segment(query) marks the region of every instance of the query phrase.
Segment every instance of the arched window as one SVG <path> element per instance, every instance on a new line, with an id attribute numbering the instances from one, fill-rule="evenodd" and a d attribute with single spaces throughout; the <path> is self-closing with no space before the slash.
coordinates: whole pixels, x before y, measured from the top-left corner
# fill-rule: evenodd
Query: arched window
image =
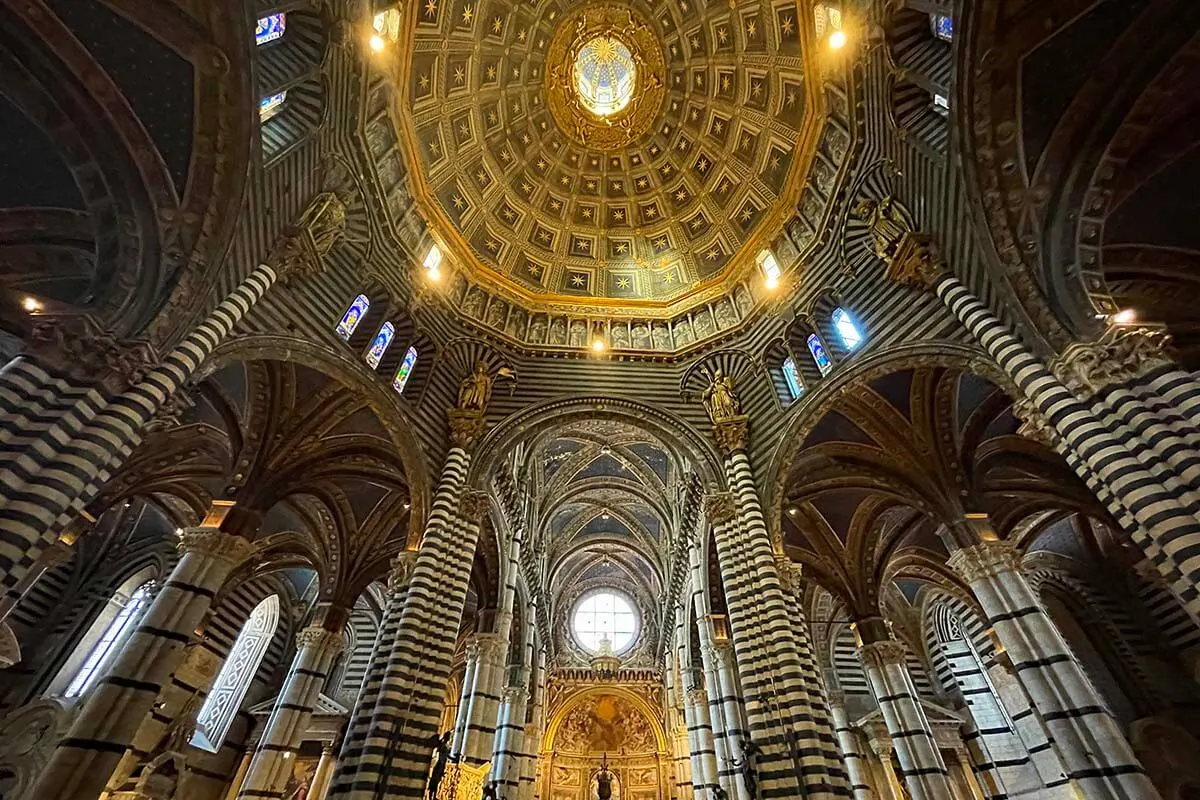
<path id="1" fill-rule="evenodd" d="M 282 38 L 286 31 L 286 13 L 280 12 L 267 15 L 257 20 L 255 34 L 255 43 L 257 47 Z"/>
<path id="2" fill-rule="evenodd" d="M 385 321 L 377 333 L 370 348 L 366 354 L 365 359 L 368 365 L 373 369 L 377 368 L 393 338 L 395 333 L 394 325 L 389 321 Z"/>
<path id="3" fill-rule="evenodd" d="M 944 41 L 949 42 L 953 41 L 953 24 L 952 19 L 949 15 L 933 13 L 930 16 L 930 22 L 931 30 L 934 36 Z"/>
<path id="4" fill-rule="evenodd" d="M 414 347 L 410 346 L 406 352 L 404 357 L 396 373 L 392 382 L 392 386 L 398 393 L 402 394 L 415 366 L 418 355 L 418 350 Z"/>
<path id="5" fill-rule="evenodd" d="M 260 665 L 268 646 L 276 631 L 279 615 L 279 597 L 272 594 L 257 605 L 241 629 L 210 691 L 198 713 L 195 731 L 191 739 L 191 744 L 201 749 L 214 753 L 218 751 Z"/>
<path id="6" fill-rule="evenodd" d="M 850 315 L 843 308 L 839 307 L 833 310 L 831 317 L 833 325 L 847 351 L 853 351 L 862 342 L 862 335 Z"/>
<path id="7" fill-rule="evenodd" d="M 120 591 L 116 592 L 110 602 L 110 606 L 116 606 L 116 613 L 107 624 L 63 694 L 67 697 L 79 697 L 92 685 L 101 668 L 120 647 L 131 632 L 151 598 L 154 585 L 151 580 L 142 584 L 127 596 Z"/>
<path id="8" fill-rule="evenodd" d="M 264 123 L 277 115 L 283 110 L 287 94 L 287 90 L 264 96 L 260 101 L 259 113 L 260 117 L 260 123 Z"/>
<path id="9" fill-rule="evenodd" d="M 360 294 L 354 300 L 341 319 L 336 328 L 337 335 L 345 341 L 349 341 L 358 325 L 366 314 L 370 304 L 367 297 Z"/>
<path id="10" fill-rule="evenodd" d="M 823 377 L 832 371 L 833 365 L 819 337 L 814 333 L 808 335 L 806 342 L 813 359 Z"/>
<path id="11" fill-rule="evenodd" d="M 426 271 L 429 278 L 435 281 L 440 280 L 440 266 L 443 259 L 443 253 L 437 245 L 432 244 L 423 261 L 423 266 Z"/>
<path id="12" fill-rule="evenodd" d="M 792 357 L 788 356 L 783 361 L 781 365 L 781 370 L 793 402 L 804 393 L 804 388 L 797 365 Z"/>

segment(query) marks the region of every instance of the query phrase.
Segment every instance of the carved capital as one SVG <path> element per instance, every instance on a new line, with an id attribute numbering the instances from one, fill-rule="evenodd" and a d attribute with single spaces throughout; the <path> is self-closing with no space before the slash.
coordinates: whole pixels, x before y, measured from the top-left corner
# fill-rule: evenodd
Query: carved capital
<path id="1" fill-rule="evenodd" d="M 1140 326 L 1112 326 L 1096 341 L 1075 343 L 1069 346 L 1053 364 L 1054 373 L 1077 397 L 1086 398 L 1108 387 L 1126 384 L 1151 371 L 1174 363 L 1165 351 L 1171 337 L 1163 329 Z"/>
<path id="2" fill-rule="evenodd" d="M 827 693 L 827 698 L 828 702 L 831 707 L 840 707 L 844 709 L 846 701 L 846 696 L 844 691 L 840 690 L 829 690 Z"/>
<path id="3" fill-rule="evenodd" d="M 473 644 L 480 660 L 493 663 L 497 662 L 505 656 L 509 643 L 497 633 L 479 633 L 474 636 Z"/>
<path id="4" fill-rule="evenodd" d="M 478 411 L 455 409 L 447 411 L 450 428 L 452 445 L 470 453 L 479 435 L 483 432 L 485 425 L 483 412 Z"/>
<path id="5" fill-rule="evenodd" d="M 801 587 L 802 565 L 792 562 L 788 556 L 776 553 L 775 558 L 781 586 L 786 592 L 795 592 Z"/>
<path id="6" fill-rule="evenodd" d="M 296 643 L 297 649 L 311 649 L 331 653 L 336 653 L 341 651 L 345 645 L 344 637 L 338 632 L 328 630 L 320 626 L 308 626 L 296 634 Z"/>
<path id="7" fill-rule="evenodd" d="M 154 416 L 147 424 L 145 429 L 148 433 L 168 430 L 177 427 L 182 424 L 183 415 L 189 409 L 193 407 L 194 403 L 186 392 L 181 390 L 167 397 Z"/>
<path id="8" fill-rule="evenodd" d="M 473 524 L 481 524 L 490 507 L 490 498 L 487 492 L 481 491 L 465 491 L 460 500 L 459 513 L 462 518 Z"/>
<path id="9" fill-rule="evenodd" d="M 694 706 L 702 706 L 707 704 L 707 694 L 704 688 L 697 687 L 689 689 L 686 694 L 686 698 L 688 703 Z"/>
<path id="10" fill-rule="evenodd" d="M 324 267 L 324 258 L 338 241 L 343 237 L 345 231 L 346 209 L 344 201 L 332 192 L 322 192 L 315 196 L 298 220 L 284 229 L 276 240 L 266 260 L 267 265 L 273 269 L 280 280 L 289 281 L 295 278 L 310 277 L 320 273 Z"/>
<path id="11" fill-rule="evenodd" d="M 1003 572 L 1020 572 L 1020 555 L 1014 546 L 1007 541 L 995 540 L 960 549 L 951 554 L 947 564 L 969 584 L 985 578 L 994 576 Z"/>
<path id="12" fill-rule="evenodd" d="M 745 450 L 748 444 L 748 417 L 744 415 L 713 421 L 713 434 L 719 450 L 723 455 L 728 456 L 735 452 Z"/>
<path id="13" fill-rule="evenodd" d="M 1017 431 L 1018 435 L 1039 443 L 1049 448 L 1053 448 L 1055 433 L 1053 426 L 1032 401 L 1027 398 L 1023 398 L 1013 403 L 1012 410 L 1014 416 L 1022 422 Z"/>
<path id="14" fill-rule="evenodd" d="M 32 327 L 29 339 L 31 351 L 35 357 L 71 380 L 96 385 L 113 394 L 119 393 L 142 380 L 159 361 L 156 351 L 146 340 L 119 340 L 101 327 L 89 314 L 71 314 L 39 317 Z"/>
<path id="15" fill-rule="evenodd" d="M 883 640 L 859 646 L 859 657 L 866 666 L 874 666 L 881 669 L 891 665 L 904 665 L 907 648 L 903 643 L 897 640 Z"/>
<path id="16" fill-rule="evenodd" d="M 179 534 L 177 548 L 181 554 L 197 554 L 214 559 L 227 561 L 235 568 L 246 562 L 255 555 L 256 549 L 253 543 L 243 537 L 210 528 L 186 528 Z"/>
<path id="17" fill-rule="evenodd" d="M 530 695 L 526 688 L 522 686 L 516 686 L 508 685 L 502 691 L 502 702 L 511 705 L 516 705 L 528 701 Z"/>
<path id="18" fill-rule="evenodd" d="M 704 495 L 704 509 L 710 524 L 717 525 L 730 522 L 735 518 L 737 510 L 736 502 L 733 494 L 728 492 L 721 492 Z"/>
<path id="19" fill-rule="evenodd" d="M 941 260 L 934 240 L 927 234 L 916 232 L 907 232 L 902 236 L 888 265 L 886 274 L 889 279 L 902 285 L 929 292 L 946 273 L 946 266 Z"/>
<path id="20" fill-rule="evenodd" d="M 416 560 L 416 553 L 409 551 L 404 551 L 396 556 L 393 560 L 388 575 L 387 585 L 388 591 L 393 593 L 406 587 L 411 577 L 413 567 Z"/>

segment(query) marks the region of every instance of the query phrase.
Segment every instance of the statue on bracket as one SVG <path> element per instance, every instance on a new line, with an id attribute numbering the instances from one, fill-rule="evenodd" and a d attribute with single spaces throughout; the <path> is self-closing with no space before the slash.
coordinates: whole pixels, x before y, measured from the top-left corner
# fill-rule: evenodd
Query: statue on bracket
<path id="1" fill-rule="evenodd" d="M 911 214 L 893 195 L 889 195 L 881 200 L 867 199 L 860 200 L 854 209 L 853 216 L 865 222 L 870 232 L 873 242 L 873 249 L 879 258 L 890 264 L 900 248 L 901 242 L 905 235 L 914 231 L 915 227 Z"/>
<path id="2" fill-rule="evenodd" d="M 736 396 L 732 377 L 725 374 L 718 368 L 710 377 L 710 383 L 703 395 L 703 402 L 711 420 L 715 423 L 728 421 L 741 416 L 742 412 L 740 402 Z"/>
<path id="3" fill-rule="evenodd" d="M 490 399 L 494 380 L 488 373 L 487 363 L 478 360 L 475 365 L 473 372 L 466 377 L 460 384 L 458 399 L 458 409 L 465 411 L 485 412 Z"/>

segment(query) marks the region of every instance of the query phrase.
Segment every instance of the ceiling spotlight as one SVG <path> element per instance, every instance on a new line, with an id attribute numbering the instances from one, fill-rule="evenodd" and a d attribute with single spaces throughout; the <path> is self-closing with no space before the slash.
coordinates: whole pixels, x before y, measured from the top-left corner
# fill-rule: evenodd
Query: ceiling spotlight
<path id="1" fill-rule="evenodd" d="M 409 510 L 411 506 L 412 505 L 408 502 L 407 502 L 403 504 L 403 506 L 405 510 Z"/>
<path id="2" fill-rule="evenodd" d="M 794 515 L 799 512 L 798 511 L 797 507 L 792 507 L 787 510 L 790 515 Z"/>
<path id="3" fill-rule="evenodd" d="M 27 296 L 22 299 L 22 306 L 26 312 L 33 313 L 38 313 L 43 310 L 43 304 L 35 298 Z"/>
<path id="4" fill-rule="evenodd" d="M 1125 309 L 1112 315 L 1110 319 L 1112 323 L 1119 325 L 1127 325 L 1136 322 L 1137 315 L 1134 309 Z"/>
<path id="5" fill-rule="evenodd" d="M 610 515 L 608 511 L 606 510 L 602 512 L 601 517 L 604 521 L 610 519 Z"/>
<path id="6" fill-rule="evenodd" d="M 383 51 L 385 47 L 385 42 L 382 36 L 375 34 L 369 38 L 369 45 L 372 51 L 377 52 Z"/>
<path id="7" fill-rule="evenodd" d="M 847 40 L 844 32 L 840 30 L 834 30 L 829 37 L 829 46 L 833 49 L 840 49 L 845 45 Z"/>
<path id="8" fill-rule="evenodd" d="M 600 353 L 605 351 L 607 346 L 603 339 L 597 338 L 592 341 L 591 347 L 594 352 Z"/>
<path id="9" fill-rule="evenodd" d="M 433 282 L 439 282 L 441 277 L 440 269 L 436 266 L 426 268 L 427 277 Z"/>
<path id="10" fill-rule="evenodd" d="M 175 529 L 175 533 L 177 536 L 181 536 L 184 532 L 183 528 L 178 527 Z"/>
<path id="11" fill-rule="evenodd" d="M 779 282 L 777 277 L 773 276 L 767 276 L 764 281 L 765 288 L 770 291 L 775 290 L 778 286 Z"/>

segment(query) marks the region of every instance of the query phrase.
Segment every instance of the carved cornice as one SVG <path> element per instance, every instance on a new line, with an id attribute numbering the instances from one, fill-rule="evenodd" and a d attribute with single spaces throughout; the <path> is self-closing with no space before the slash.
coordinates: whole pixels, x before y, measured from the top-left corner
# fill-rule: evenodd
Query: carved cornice
<path id="1" fill-rule="evenodd" d="M 179 534 L 177 548 L 180 553 L 187 554 L 195 553 L 215 559 L 229 562 L 236 568 L 257 554 L 255 545 L 243 537 L 210 528 L 186 528 Z"/>
<path id="2" fill-rule="evenodd" d="M 1077 397 L 1086 398 L 1109 387 L 1131 383 L 1142 375 L 1173 363 L 1165 350 L 1171 339 L 1164 329 L 1141 326 L 1112 326 L 1096 341 L 1075 343 L 1069 346 L 1053 364 L 1053 372 Z"/>
<path id="3" fill-rule="evenodd" d="M 296 636 L 296 644 L 298 649 L 312 649 L 331 654 L 335 654 L 341 651 L 345 645 L 345 640 L 340 632 L 331 631 L 319 626 L 310 626 L 300 631 Z"/>
<path id="4" fill-rule="evenodd" d="M 902 642 L 893 639 L 874 642 L 860 646 L 859 651 L 860 658 L 864 664 L 869 667 L 873 666 L 882 669 L 887 666 L 904 665 L 906 658 L 907 648 Z"/>
<path id="5" fill-rule="evenodd" d="M 41 316 L 34 322 L 29 338 L 32 355 L 69 379 L 89 384 L 97 384 L 108 392 L 116 394 L 139 382 L 159 361 L 157 353 L 148 341 L 140 340 L 119 340 L 101 327 L 97 321 L 87 314 Z"/>
<path id="6" fill-rule="evenodd" d="M 947 564 L 969 584 L 1005 572 L 1020 572 L 1021 556 L 1014 546 L 1007 541 L 997 540 L 984 542 L 970 547 L 960 549 L 951 554 Z"/>
<path id="7" fill-rule="evenodd" d="M 704 495 L 704 508 L 706 516 L 711 524 L 717 525 L 729 522 L 735 518 L 737 511 L 736 501 L 733 494 L 728 492 L 721 492 Z"/>
<path id="8" fill-rule="evenodd" d="M 748 445 L 748 417 L 743 415 L 737 417 L 713 422 L 713 434 L 719 450 L 723 455 L 728 456 L 738 451 L 744 451 Z"/>

